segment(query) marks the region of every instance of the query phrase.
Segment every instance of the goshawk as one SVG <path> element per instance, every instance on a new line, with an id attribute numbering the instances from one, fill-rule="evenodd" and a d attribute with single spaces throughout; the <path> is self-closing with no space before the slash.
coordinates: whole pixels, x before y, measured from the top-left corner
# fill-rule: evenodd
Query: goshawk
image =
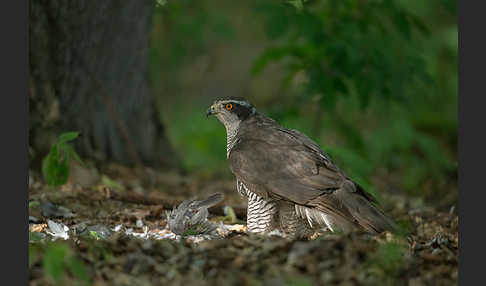
<path id="1" fill-rule="evenodd" d="M 227 136 L 227 157 L 230 168 L 237 180 L 237 191 L 248 198 L 247 225 L 250 232 L 262 233 L 278 229 L 288 236 L 295 237 L 309 237 L 316 229 L 326 227 L 332 231 L 365 231 L 371 233 L 378 233 L 395 228 L 393 222 L 375 205 L 376 199 L 342 172 L 319 146 L 307 136 L 296 130 L 284 128 L 272 119 L 257 112 L 251 103 L 241 98 L 230 98 L 216 101 L 207 109 L 207 116 L 214 115 L 225 125 Z"/>

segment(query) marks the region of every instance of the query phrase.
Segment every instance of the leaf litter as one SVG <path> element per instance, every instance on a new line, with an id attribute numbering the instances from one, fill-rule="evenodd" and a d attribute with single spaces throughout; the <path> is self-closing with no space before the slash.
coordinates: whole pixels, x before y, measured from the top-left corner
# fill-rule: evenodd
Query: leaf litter
<path id="1" fill-rule="evenodd" d="M 237 194 L 232 179 L 213 182 L 195 177 L 175 175 L 171 173 L 152 174 L 151 186 L 147 188 L 139 177 L 126 175 L 130 170 L 120 166 L 112 167 L 110 184 L 121 184 L 127 193 L 135 186 L 142 188 L 147 192 L 158 191 L 160 195 L 184 200 L 193 197 L 198 189 L 197 197 L 202 200 L 215 192 L 224 192 L 225 200 L 219 207 L 225 216 L 214 216 L 209 211 L 208 222 L 215 226 L 213 230 L 205 233 L 174 234 L 168 226 L 166 212 L 174 207 L 138 204 L 98 197 L 97 186 L 85 187 L 70 187 L 68 192 L 47 191 L 33 176 L 36 186 L 29 189 L 31 201 L 48 201 L 60 211 L 51 213 L 41 210 L 38 206 L 30 208 L 30 215 L 38 219 L 29 221 L 30 252 L 38 254 L 29 263 L 31 285 L 51 285 L 49 275 L 44 270 L 48 267 L 40 257 L 47 255 L 49 243 L 65 245 L 75 253 L 85 268 L 86 281 L 96 285 L 229 285 L 456 285 L 458 274 L 458 217 L 454 211 L 440 212 L 418 200 L 404 196 L 383 194 L 387 212 L 402 226 L 403 232 L 396 234 L 386 232 L 377 236 L 355 233 L 346 235 L 327 232 L 318 233 L 310 240 L 292 240 L 284 238 L 278 231 L 264 236 L 248 233 L 242 217 L 237 217 L 231 207 L 245 207 L 244 202 Z M 67 283 L 80 280 L 68 266 L 62 279 Z"/>

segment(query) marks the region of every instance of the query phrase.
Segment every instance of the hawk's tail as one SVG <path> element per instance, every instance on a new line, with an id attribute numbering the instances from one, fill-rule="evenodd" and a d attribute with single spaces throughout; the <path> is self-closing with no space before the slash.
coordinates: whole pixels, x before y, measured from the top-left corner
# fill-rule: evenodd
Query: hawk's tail
<path id="1" fill-rule="evenodd" d="M 368 232 L 373 233 L 380 233 L 384 231 L 393 231 L 397 229 L 396 224 L 381 211 L 378 206 L 376 206 L 365 197 L 357 193 L 350 193 L 342 192 L 341 195 L 345 194 L 346 198 L 341 198 L 342 205 L 346 208 L 347 212 L 351 215 L 353 220 L 361 227 Z M 340 191 L 335 194 L 339 196 Z"/>
<path id="2" fill-rule="evenodd" d="M 341 188 L 336 190 L 331 194 L 321 196 L 313 200 L 312 204 L 317 212 L 306 212 L 307 216 L 309 222 L 316 221 L 322 224 L 321 221 L 333 231 L 337 230 L 347 232 L 355 230 L 363 230 L 375 234 L 385 231 L 393 231 L 397 229 L 395 223 L 389 218 L 376 206 L 367 198 L 359 193 L 355 192 L 351 192 L 345 188 Z"/>

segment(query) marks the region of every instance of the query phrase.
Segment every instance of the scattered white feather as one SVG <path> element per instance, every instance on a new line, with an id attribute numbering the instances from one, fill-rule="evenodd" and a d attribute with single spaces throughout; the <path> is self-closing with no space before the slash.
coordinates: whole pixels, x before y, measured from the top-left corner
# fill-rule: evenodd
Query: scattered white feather
<path id="1" fill-rule="evenodd" d="M 49 228 L 47 230 L 46 228 L 46 233 L 54 237 L 54 240 L 58 238 L 62 238 L 66 241 L 69 237 L 69 233 L 68 235 L 69 228 L 65 225 L 61 223 L 57 223 L 51 220 L 47 220 L 47 223 Z"/>
<path id="2" fill-rule="evenodd" d="M 112 229 L 113 231 L 118 232 L 120 231 L 123 225 L 122 224 L 118 224 L 120 225 L 117 225 L 113 228 Z"/>

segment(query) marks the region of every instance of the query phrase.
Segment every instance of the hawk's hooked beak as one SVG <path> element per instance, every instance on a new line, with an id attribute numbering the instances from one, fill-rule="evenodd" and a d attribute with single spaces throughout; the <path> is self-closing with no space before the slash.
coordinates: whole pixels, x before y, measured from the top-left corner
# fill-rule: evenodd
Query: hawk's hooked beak
<path id="1" fill-rule="evenodd" d="M 211 107 L 209 107 L 206 113 L 206 117 L 211 116 L 209 115 L 214 115 L 217 113 L 214 111 L 215 107 L 213 104 Z"/>

